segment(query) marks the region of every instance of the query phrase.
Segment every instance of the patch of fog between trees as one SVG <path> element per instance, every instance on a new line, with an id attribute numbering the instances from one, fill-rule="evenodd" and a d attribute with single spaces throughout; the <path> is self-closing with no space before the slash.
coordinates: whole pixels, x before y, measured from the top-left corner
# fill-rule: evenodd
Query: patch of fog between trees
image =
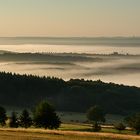
<path id="1" fill-rule="evenodd" d="M 14 72 L 24 74 L 24 73 L 37 75 L 44 76 L 42 75 L 49 76 L 53 76 L 63 78 L 63 79 L 78 78 L 92 79 L 96 78 L 100 79 L 103 78 L 110 79 L 110 76 L 119 76 L 129 75 L 128 77 L 128 81 L 134 81 L 132 75 L 137 74 L 139 78 L 140 76 L 140 57 L 138 54 L 137 56 L 133 55 L 95 55 L 79 54 L 73 54 L 69 53 L 68 55 L 64 53 L 65 54 L 25 54 L 27 53 L 20 55 L 21 54 L 16 54 L 0 55 L 1 59 L 0 60 L 0 65 L 1 71 Z M 120 80 L 121 81 L 123 80 L 123 76 Z M 116 82 L 114 81 L 109 81 L 112 82 Z"/>

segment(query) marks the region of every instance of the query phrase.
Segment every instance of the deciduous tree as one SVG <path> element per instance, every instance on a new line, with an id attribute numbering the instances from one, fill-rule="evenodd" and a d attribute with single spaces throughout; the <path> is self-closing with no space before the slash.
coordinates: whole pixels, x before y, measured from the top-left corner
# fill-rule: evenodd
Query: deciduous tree
<path id="1" fill-rule="evenodd" d="M 94 106 L 90 108 L 87 112 L 87 117 L 89 121 L 93 124 L 93 130 L 96 131 L 100 131 L 101 129 L 100 123 L 103 122 L 105 122 L 105 114 L 102 109 L 98 106 Z"/>

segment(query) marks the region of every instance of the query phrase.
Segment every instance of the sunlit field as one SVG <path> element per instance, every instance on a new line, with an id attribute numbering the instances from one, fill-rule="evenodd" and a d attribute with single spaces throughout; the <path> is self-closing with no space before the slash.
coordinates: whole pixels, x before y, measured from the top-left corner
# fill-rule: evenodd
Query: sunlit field
<path id="1" fill-rule="evenodd" d="M 32 127 L 27 129 L 21 128 L 10 128 L 8 127 L 0 128 L 0 140 L 47 140 L 45 139 L 50 140 L 139 140 L 140 138 L 140 136 L 135 134 L 135 132 L 130 129 L 127 129 L 123 131 L 119 132 L 119 131 L 114 129 L 113 126 L 102 126 L 102 128 L 101 132 L 93 132 L 90 124 L 73 123 L 69 124 L 71 123 L 67 124 L 61 124 L 61 127 L 57 130 L 50 130 L 41 128 L 41 129 L 36 128 Z"/>
<path id="2" fill-rule="evenodd" d="M 75 131 L 57 130 L 53 130 L 35 129 L 26 129 L 28 130 L 17 128 L 19 129 L 12 129 L 4 128 L 2 129 L 1 127 L 0 132 L 0 140 L 47 140 L 45 139 L 50 140 L 133 140 L 139 140 L 140 138 L 140 136 L 136 136 L 133 134 L 134 135 L 126 134 L 120 134 L 108 133 L 102 132 L 98 133 L 92 132 L 85 132 Z"/>

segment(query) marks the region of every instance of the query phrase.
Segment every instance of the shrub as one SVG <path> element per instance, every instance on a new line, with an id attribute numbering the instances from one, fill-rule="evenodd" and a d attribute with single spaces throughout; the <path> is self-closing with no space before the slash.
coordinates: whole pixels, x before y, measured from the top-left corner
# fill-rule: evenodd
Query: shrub
<path id="1" fill-rule="evenodd" d="M 115 124 L 114 127 L 116 129 L 119 131 L 125 130 L 126 128 L 126 126 L 122 123 L 117 123 L 119 124 Z"/>

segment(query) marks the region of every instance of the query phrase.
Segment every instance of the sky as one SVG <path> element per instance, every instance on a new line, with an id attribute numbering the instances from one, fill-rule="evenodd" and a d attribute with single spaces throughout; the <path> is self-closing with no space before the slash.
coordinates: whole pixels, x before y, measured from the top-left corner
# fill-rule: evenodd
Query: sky
<path id="1" fill-rule="evenodd" d="M 79 36 L 85 37 L 108 36 L 140 36 L 140 0 L 0 0 L 0 37 L 13 36 L 49 36 L 62 37 Z"/>

